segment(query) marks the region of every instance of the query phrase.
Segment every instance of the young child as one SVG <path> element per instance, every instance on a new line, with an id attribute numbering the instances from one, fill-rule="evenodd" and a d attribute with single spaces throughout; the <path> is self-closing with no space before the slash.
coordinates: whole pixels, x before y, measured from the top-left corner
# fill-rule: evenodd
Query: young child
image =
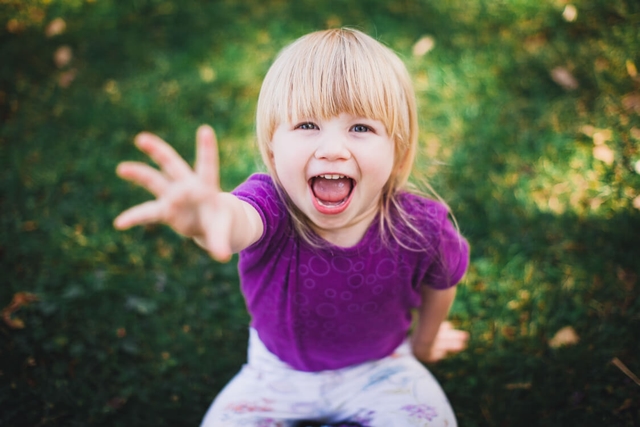
<path id="1" fill-rule="evenodd" d="M 465 346 L 466 333 L 452 329 L 445 319 L 468 263 L 468 245 L 449 220 L 447 206 L 409 191 L 407 185 L 418 141 L 416 101 L 408 73 L 400 59 L 389 49 L 363 33 L 349 29 L 335 29 L 308 34 L 281 51 L 264 80 L 257 107 L 257 140 L 269 174 L 255 174 L 231 193 L 220 192 L 214 130 L 204 125 L 198 129 L 195 171 L 170 146 L 152 134 L 142 133 L 135 143 L 161 167 L 162 172 L 141 163 L 125 162 L 118 166 L 117 174 L 146 188 L 158 198 L 129 209 L 116 218 L 115 225 L 119 230 L 146 223 L 166 223 L 179 233 L 193 238 L 217 260 L 224 261 L 238 251 L 241 286 L 252 320 L 247 364 L 217 397 L 203 420 L 202 426 L 301 426 L 312 425 L 377 426 L 456 426 L 453 411 L 437 381 L 419 361 L 434 361 Z M 409 339 L 413 309 L 418 308 L 419 318 Z"/>

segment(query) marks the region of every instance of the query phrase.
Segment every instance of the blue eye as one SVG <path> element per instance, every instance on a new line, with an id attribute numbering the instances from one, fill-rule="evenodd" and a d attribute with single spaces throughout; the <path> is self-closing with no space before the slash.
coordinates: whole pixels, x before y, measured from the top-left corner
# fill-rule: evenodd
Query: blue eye
<path id="1" fill-rule="evenodd" d="M 367 132 L 371 130 L 368 126 L 358 124 L 353 126 L 352 129 L 355 132 Z"/>
<path id="2" fill-rule="evenodd" d="M 305 122 L 307 123 L 302 123 L 296 126 L 295 129 L 308 130 L 317 130 L 318 128 L 318 126 L 313 123 L 309 122 Z"/>

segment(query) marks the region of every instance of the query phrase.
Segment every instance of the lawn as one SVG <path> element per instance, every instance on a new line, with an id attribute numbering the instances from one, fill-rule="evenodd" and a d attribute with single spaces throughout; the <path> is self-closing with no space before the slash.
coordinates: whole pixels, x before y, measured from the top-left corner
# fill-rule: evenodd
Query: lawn
<path id="1" fill-rule="evenodd" d="M 223 189 L 230 190 L 261 166 L 253 135 L 255 106 L 262 79 L 277 52 L 294 39 L 313 30 L 342 26 L 358 27 L 394 49 L 403 58 L 414 79 L 420 107 L 421 145 L 415 180 L 426 179 L 451 206 L 462 231 L 472 245 L 472 264 L 450 315 L 455 325 L 472 333 L 468 350 L 430 367 L 449 396 L 461 426 L 640 426 L 640 195 L 640 4 L 636 0 L 386 1 L 131 0 L 0 0 L 0 309 L 0 426 L 152 426 L 197 425 L 213 398 L 244 362 L 249 319 L 239 289 L 235 261 L 218 265 L 190 241 L 159 225 L 117 232 L 110 223 L 120 211 L 149 197 L 144 191 L 118 179 L 113 170 L 124 159 L 144 159 L 131 142 L 144 129 L 169 140 L 186 159 L 193 161 L 195 128 L 203 122 L 215 126 L 220 142 Z"/>

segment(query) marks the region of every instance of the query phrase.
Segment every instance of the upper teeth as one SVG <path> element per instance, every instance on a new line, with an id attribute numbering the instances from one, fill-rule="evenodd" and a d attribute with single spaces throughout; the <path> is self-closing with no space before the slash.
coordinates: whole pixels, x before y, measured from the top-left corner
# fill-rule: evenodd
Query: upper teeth
<path id="1" fill-rule="evenodd" d="M 321 178 L 328 179 L 332 179 L 334 180 L 344 178 L 346 177 L 344 175 L 332 174 L 326 174 L 324 175 L 320 175 Z"/>

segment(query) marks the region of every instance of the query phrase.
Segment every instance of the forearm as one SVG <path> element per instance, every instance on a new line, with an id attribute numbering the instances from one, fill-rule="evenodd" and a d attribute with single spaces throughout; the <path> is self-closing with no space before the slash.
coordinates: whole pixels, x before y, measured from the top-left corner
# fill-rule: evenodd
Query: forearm
<path id="1" fill-rule="evenodd" d="M 446 318 L 450 308 L 455 298 L 456 290 L 455 286 L 445 290 L 437 290 L 423 285 L 422 296 L 422 303 L 419 309 L 419 317 L 411 337 L 411 342 L 413 351 L 416 357 L 423 361 L 429 361 L 433 345 L 441 325 Z"/>

